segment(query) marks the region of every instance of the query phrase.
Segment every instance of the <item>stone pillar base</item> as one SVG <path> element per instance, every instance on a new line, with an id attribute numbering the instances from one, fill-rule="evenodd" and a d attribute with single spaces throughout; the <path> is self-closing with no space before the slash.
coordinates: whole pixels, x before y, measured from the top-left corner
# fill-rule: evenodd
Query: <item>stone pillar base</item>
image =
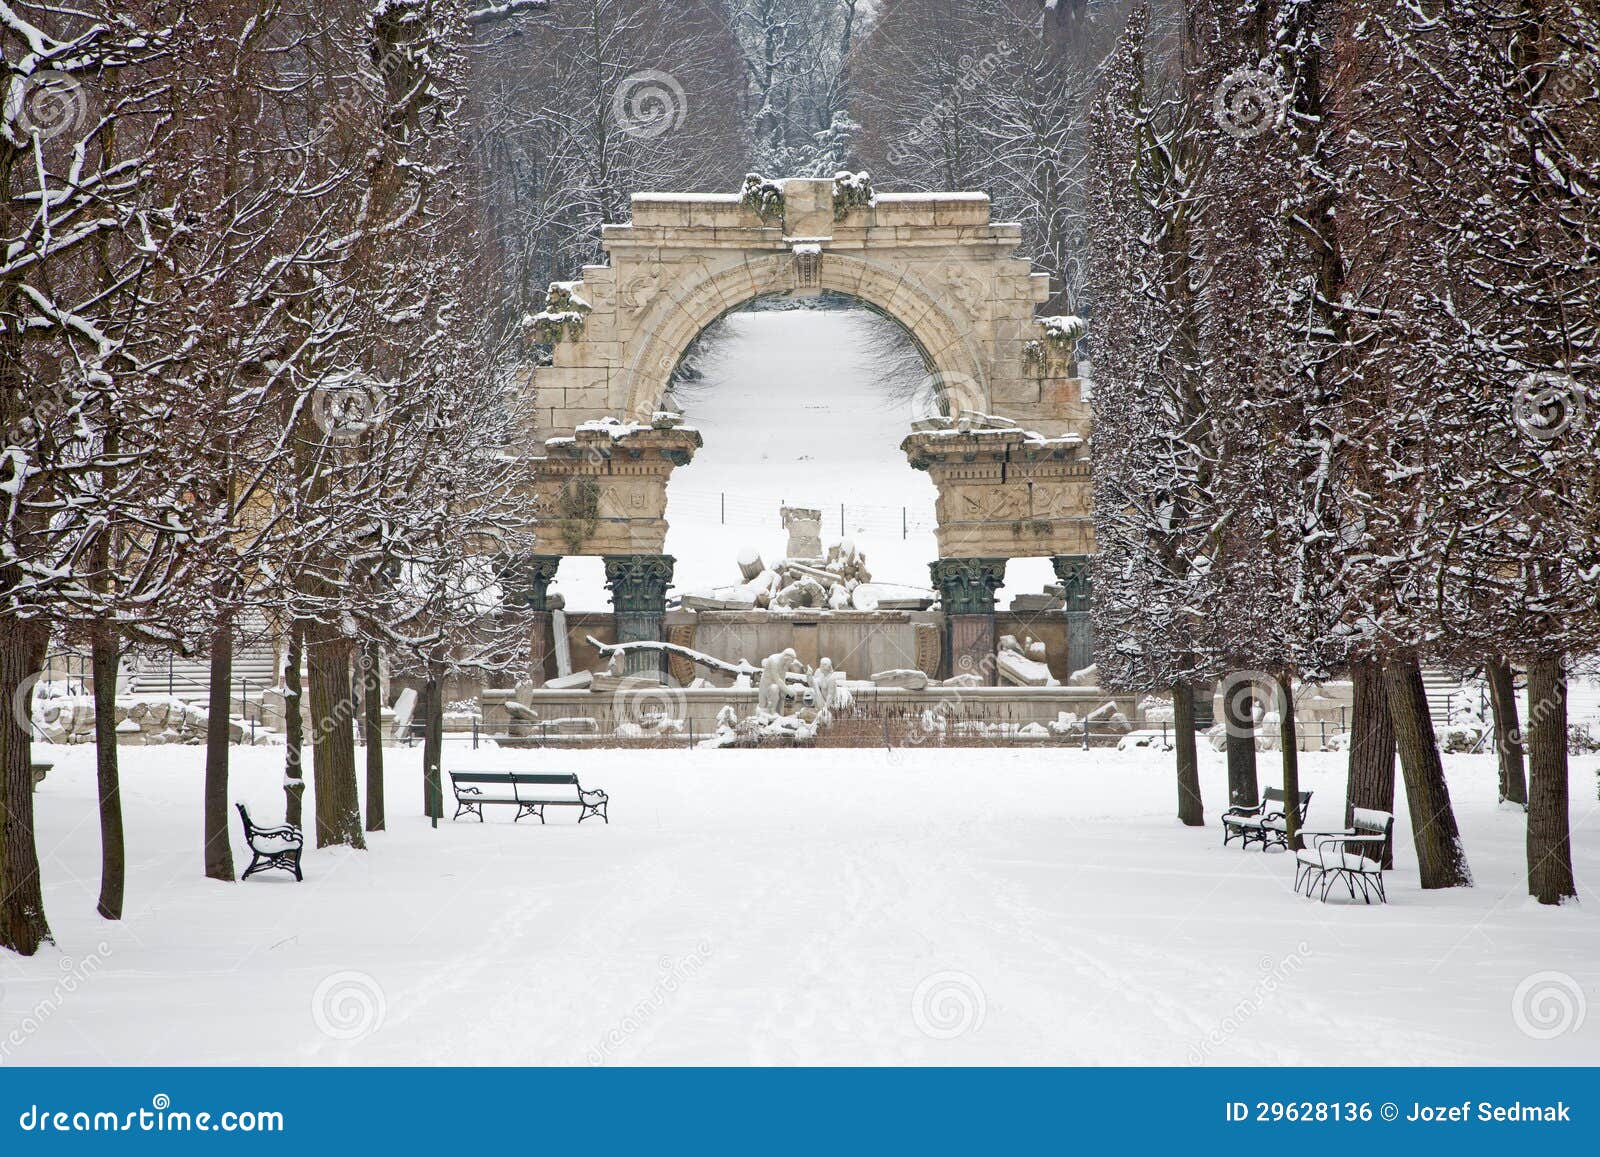
<path id="1" fill-rule="evenodd" d="M 948 655 L 946 661 L 950 677 L 972 674 L 978 675 L 986 685 L 994 685 L 996 681 L 996 656 L 997 635 L 995 614 L 962 614 L 947 616 Z"/>
<path id="2" fill-rule="evenodd" d="M 554 653 L 552 617 L 550 611 L 532 611 L 527 614 L 528 620 L 530 651 L 529 680 L 533 687 L 543 687 L 546 682 L 548 661 Z"/>
<path id="3" fill-rule="evenodd" d="M 1003 558 L 945 558 L 929 565 L 934 586 L 939 590 L 946 623 L 946 640 L 943 666 L 947 677 L 971 674 L 979 676 L 986 686 L 996 683 L 996 662 L 995 591 L 1002 585 L 1007 560 Z"/>
<path id="4" fill-rule="evenodd" d="M 523 555 L 509 560 L 501 570 L 501 579 L 507 605 L 519 609 L 527 618 L 529 645 L 529 680 L 535 688 L 545 685 L 547 659 L 554 647 L 548 596 L 548 587 L 555 577 L 562 557 L 554 555 Z"/>
<path id="5" fill-rule="evenodd" d="M 1092 625 L 1092 555 L 1052 555 L 1052 565 L 1064 592 L 1064 610 L 1067 623 L 1067 655 L 1069 672 L 1084 669 L 1094 663 L 1094 645 Z"/>

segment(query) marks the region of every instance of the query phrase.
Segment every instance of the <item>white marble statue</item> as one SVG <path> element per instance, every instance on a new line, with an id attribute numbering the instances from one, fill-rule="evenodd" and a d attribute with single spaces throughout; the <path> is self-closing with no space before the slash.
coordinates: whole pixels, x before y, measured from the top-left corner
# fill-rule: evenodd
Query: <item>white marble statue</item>
<path id="1" fill-rule="evenodd" d="M 757 704 L 758 710 L 782 715 L 784 705 L 786 677 L 791 668 L 797 664 L 797 655 L 793 648 L 787 648 L 781 652 L 770 655 L 762 661 Z"/>
<path id="2" fill-rule="evenodd" d="M 813 703 L 817 710 L 819 724 L 831 722 L 833 709 L 843 705 L 839 702 L 840 692 L 840 674 L 834 669 L 831 658 L 823 657 L 810 677 L 810 683 L 813 694 Z"/>

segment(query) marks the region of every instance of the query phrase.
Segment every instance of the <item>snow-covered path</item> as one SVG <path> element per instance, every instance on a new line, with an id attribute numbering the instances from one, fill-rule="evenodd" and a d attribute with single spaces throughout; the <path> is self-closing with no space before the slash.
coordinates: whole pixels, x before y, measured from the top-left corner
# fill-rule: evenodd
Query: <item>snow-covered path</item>
<path id="1" fill-rule="evenodd" d="M 1600 1063 L 1600 1013 L 1548 1040 L 1522 1030 L 1512 1004 L 1520 986 L 1540 972 L 1560 973 L 1600 1002 L 1600 830 L 1592 756 L 1574 768 L 1575 856 L 1585 905 L 1544 911 L 1522 895 L 1522 817 L 1496 808 L 1488 757 L 1446 757 L 1477 889 L 1424 895 L 1403 834 L 1388 907 L 1317 905 L 1291 893 L 1288 857 L 1222 848 L 1215 820 L 1224 786 L 1220 756 L 1202 753 L 1210 827 L 1188 831 L 1172 822 L 1169 756 L 1076 751 L 450 752 L 448 767 L 568 767 L 611 791 L 613 824 L 576 826 L 565 812 L 542 829 L 499 814 L 431 829 L 420 819 L 419 752 L 390 751 L 390 826 L 366 853 L 308 852 L 304 886 L 276 873 L 232 887 L 200 878 L 200 752 L 189 748 L 123 750 L 131 864 L 127 920 L 108 925 L 93 914 L 98 855 L 90 748 L 52 749 L 59 764 L 38 795 L 47 901 L 59 944 L 31 961 L 0 955 L 0 1063 L 1194 1063 Z M 238 750 L 234 791 L 265 818 L 281 816 L 281 749 Z M 1314 826 L 1335 820 L 1343 781 L 1341 757 L 1306 756 Z M 1533 1029 L 1566 990 L 1560 978 L 1526 984 L 1521 1024 Z"/>

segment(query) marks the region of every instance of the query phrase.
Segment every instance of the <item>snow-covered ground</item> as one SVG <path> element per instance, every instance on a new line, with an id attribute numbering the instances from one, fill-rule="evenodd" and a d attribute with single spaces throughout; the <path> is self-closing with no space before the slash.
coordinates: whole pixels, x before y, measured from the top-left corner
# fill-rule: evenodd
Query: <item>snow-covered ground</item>
<path id="1" fill-rule="evenodd" d="M 666 551 L 676 557 L 675 586 L 679 591 L 738 583 L 737 553 L 745 544 L 757 547 L 768 561 L 783 557 L 786 539 L 777 514 L 782 504 L 822 509 L 825 543 L 839 540 L 842 528 L 866 552 L 876 580 L 928 586 L 928 564 L 938 556 L 934 532 L 936 491 L 926 473 L 912 469 L 898 446 L 909 431 L 918 404 L 882 386 L 883 323 L 864 310 L 792 310 L 736 313 L 725 319 L 723 335 L 702 363 L 704 377 L 684 401 L 685 419 L 701 431 L 705 443 L 690 464 L 674 471 L 668 489 Z M 573 610 L 605 610 L 611 607 L 599 558 L 564 558 L 555 587 Z M 1054 578 L 1048 559 L 1021 559 L 1011 562 L 1003 595 L 1038 591 Z"/>
<path id="2" fill-rule="evenodd" d="M 227 886 L 200 877 L 202 752 L 178 748 L 123 749 L 130 871 L 127 919 L 110 925 L 93 913 L 99 863 L 91 747 L 39 749 L 59 762 L 37 795 L 45 891 L 58 944 L 29 961 L 0 953 L 0 1063 L 1194 1063 L 1600 1063 L 1600 1008 L 1575 1027 L 1577 1000 L 1600 1001 L 1600 833 L 1593 756 L 1575 761 L 1573 841 L 1582 905 L 1542 910 L 1523 895 L 1523 817 L 1496 807 L 1490 757 L 1446 757 L 1476 889 L 1421 893 L 1403 818 L 1388 906 L 1318 905 L 1290 892 L 1290 858 L 1220 847 L 1221 756 L 1202 752 L 1209 827 L 1185 830 L 1174 823 L 1170 755 L 1076 751 L 448 752 L 447 767 L 571 769 L 612 793 L 612 825 L 575 824 L 567 811 L 542 828 L 498 815 L 431 828 L 420 817 L 419 752 L 389 751 L 389 829 L 366 852 L 308 851 L 304 885 L 278 873 Z M 281 750 L 235 750 L 234 792 L 265 821 L 282 816 Z M 1341 756 L 1303 756 L 1314 826 L 1337 820 L 1344 779 Z"/>

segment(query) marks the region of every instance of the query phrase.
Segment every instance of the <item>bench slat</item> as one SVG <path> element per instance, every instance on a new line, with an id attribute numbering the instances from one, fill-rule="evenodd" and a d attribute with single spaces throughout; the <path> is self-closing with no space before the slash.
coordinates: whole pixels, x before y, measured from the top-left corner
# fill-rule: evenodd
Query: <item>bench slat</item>
<path id="1" fill-rule="evenodd" d="M 572 773 L 495 773 L 473 772 L 449 772 L 453 781 L 469 783 L 539 784 L 544 785 L 577 785 L 578 777 Z"/>

